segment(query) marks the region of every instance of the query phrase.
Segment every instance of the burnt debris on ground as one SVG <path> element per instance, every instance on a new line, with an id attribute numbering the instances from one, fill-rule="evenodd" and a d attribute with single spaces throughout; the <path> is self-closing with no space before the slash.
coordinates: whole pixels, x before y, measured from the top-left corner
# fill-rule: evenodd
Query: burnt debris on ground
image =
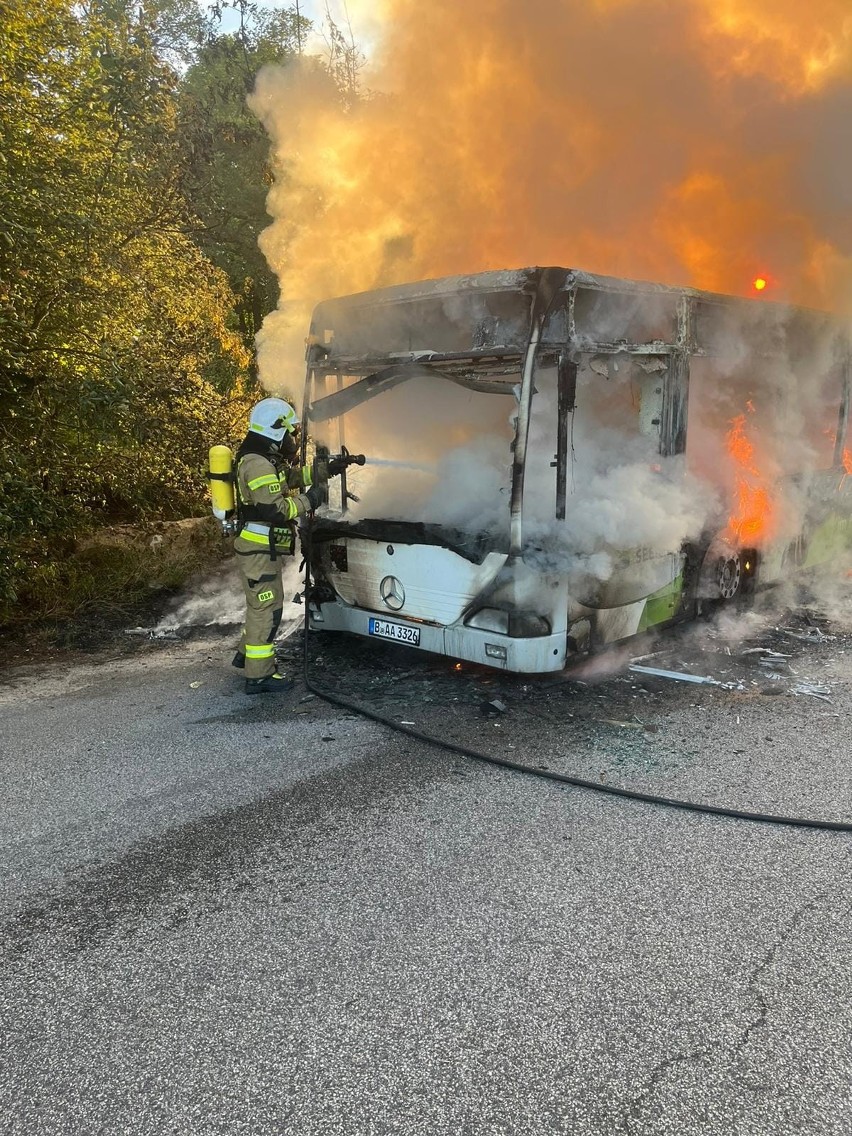
<path id="1" fill-rule="evenodd" d="M 758 811 L 795 813 L 803 807 L 828 819 L 848 820 L 852 812 L 852 788 L 844 746 L 837 741 L 852 710 L 852 626 L 838 625 L 814 608 L 800 608 L 767 619 L 751 612 L 739 639 L 725 625 L 692 624 L 590 657 L 563 673 L 539 676 L 515 675 L 431 655 L 398 645 L 325 632 L 309 637 L 309 674 L 318 687 L 402 724 L 411 724 L 428 734 L 554 770 L 625 787 Z M 301 674 L 304 640 L 297 634 L 284 645 L 282 664 L 291 674 Z M 326 713 L 329 707 L 295 700 L 289 712 Z M 815 801 L 813 807 L 802 804 L 805 785 Z M 680 681 L 686 675 L 710 681 Z"/>
<path id="2" fill-rule="evenodd" d="M 375 709 L 390 712 L 399 707 L 429 713 L 430 706 L 442 711 L 455 707 L 472 706 L 495 715 L 572 699 L 620 701 L 619 694 L 624 688 L 648 694 L 665 692 L 674 703 L 695 695 L 695 690 L 677 691 L 679 683 L 715 687 L 725 693 L 831 696 L 832 680 L 826 672 L 835 656 L 843 656 L 852 643 L 852 629 L 833 628 L 828 617 L 811 610 L 787 611 L 781 620 L 754 629 L 737 641 L 711 625 L 685 627 L 585 658 L 559 674 L 519 675 L 428 654 L 401 645 L 329 632 L 311 635 L 309 665 L 313 680 L 345 698 L 364 700 Z M 278 652 L 291 670 L 302 670 L 303 637 L 294 635 Z"/>

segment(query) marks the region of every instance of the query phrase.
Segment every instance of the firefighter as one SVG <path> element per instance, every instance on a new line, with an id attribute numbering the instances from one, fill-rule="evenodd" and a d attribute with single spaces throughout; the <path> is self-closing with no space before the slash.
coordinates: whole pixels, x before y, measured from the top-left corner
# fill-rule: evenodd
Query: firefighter
<path id="1" fill-rule="evenodd" d="M 294 554 L 296 519 L 317 508 L 324 500 L 324 492 L 311 484 L 310 468 L 293 466 L 297 451 L 293 435 L 300 422 L 293 407 L 281 398 L 265 398 L 251 409 L 248 431 L 238 450 L 235 462 L 235 482 L 238 532 L 233 545 L 243 580 L 246 600 L 245 626 L 233 665 L 245 671 L 245 693 L 286 692 L 295 684 L 276 670 L 274 643 L 283 611 L 282 557 Z"/>

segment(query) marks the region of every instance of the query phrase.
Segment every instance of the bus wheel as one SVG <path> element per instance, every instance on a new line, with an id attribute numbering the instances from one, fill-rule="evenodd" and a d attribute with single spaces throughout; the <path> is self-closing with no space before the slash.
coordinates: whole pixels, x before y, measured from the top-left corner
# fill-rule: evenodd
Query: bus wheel
<path id="1" fill-rule="evenodd" d="M 717 563 L 716 581 L 720 597 L 724 600 L 731 600 L 739 594 L 743 581 L 743 567 L 741 557 L 737 552 L 727 556 L 720 557 Z"/>

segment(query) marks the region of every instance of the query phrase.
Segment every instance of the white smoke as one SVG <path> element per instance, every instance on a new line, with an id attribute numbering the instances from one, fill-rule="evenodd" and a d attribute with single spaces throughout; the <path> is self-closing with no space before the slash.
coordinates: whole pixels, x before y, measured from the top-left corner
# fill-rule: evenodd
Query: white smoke
<path id="1" fill-rule="evenodd" d="M 449 525 L 472 533 L 496 530 L 508 524 L 508 487 L 510 482 L 512 422 L 518 406 L 507 383 L 507 394 L 482 394 L 437 377 L 416 377 L 359 406 L 345 416 L 345 441 L 350 451 L 367 455 L 367 465 L 349 469 L 346 486 L 361 500 L 350 504 L 350 517 L 407 520 Z M 339 439 L 330 427 L 321 439 L 335 452 Z"/>
<path id="2" fill-rule="evenodd" d="M 240 575 L 233 560 L 227 560 L 213 574 L 193 581 L 172 603 L 157 625 L 154 631 L 174 631 L 178 629 L 238 625 L 242 623 L 245 615 L 245 599 Z M 292 597 L 302 589 L 297 557 L 288 557 L 283 560 L 284 623 L 301 618 L 301 608 L 292 604 Z"/>

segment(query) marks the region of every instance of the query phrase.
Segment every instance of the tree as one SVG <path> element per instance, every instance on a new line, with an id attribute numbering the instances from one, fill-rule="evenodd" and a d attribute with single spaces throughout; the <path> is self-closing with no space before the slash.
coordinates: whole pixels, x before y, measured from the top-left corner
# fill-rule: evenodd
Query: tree
<path id="1" fill-rule="evenodd" d="M 255 333 L 277 300 L 277 283 L 259 251 L 256 238 L 268 222 L 264 202 L 271 179 L 266 136 L 245 102 L 258 70 L 267 62 L 287 66 L 300 55 L 310 23 L 293 8 L 264 11 L 243 0 L 202 13 L 192 0 L 7 0 L 0 28 L 0 83 L 5 94 L 0 119 L 0 604 L 26 592 L 28 578 L 53 562 L 76 532 L 118 519 L 182 516 L 205 508 L 204 467 L 210 442 L 236 439 L 258 390 L 253 358 Z M 303 65 L 330 68 L 344 99 L 353 97 L 358 64 L 354 44 L 337 35 L 329 63 L 303 59 Z M 238 12 L 238 31 L 222 35 L 219 20 L 225 6 Z"/>
<path id="2" fill-rule="evenodd" d="M 230 324 L 234 299 L 225 274 L 208 261 L 189 235 L 197 224 L 184 198 L 176 96 L 178 76 L 158 55 L 144 15 L 122 0 L 75 5 L 71 0 L 43 0 L 34 6 L 15 0 L 0 24 L 0 75 L 5 97 L 0 129 L 0 455 L 0 593 L 9 596 L 70 532 L 110 519 L 144 514 L 183 515 L 202 499 L 204 456 L 212 437 L 227 436 L 252 393 L 244 378 L 247 354 Z"/>
<path id="3" fill-rule="evenodd" d="M 179 116 L 185 174 L 184 190 L 202 224 L 195 234 L 200 248 L 228 277 L 237 296 L 236 311 L 244 347 L 253 353 L 255 336 L 263 319 L 277 305 L 278 285 L 258 246 L 258 236 L 270 221 L 264 207 L 271 180 L 268 159 L 268 140 L 260 123 L 248 109 L 246 99 L 254 85 L 256 74 L 264 64 L 289 65 L 298 55 L 311 24 L 293 8 L 263 11 L 245 0 L 238 0 L 231 6 L 240 18 L 238 31 L 212 35 L 198 51 L 181 84 Z M 213 10 L 220 17 L 225 5 Z"/>
<path id="4" fill-rule="evenodd" d="M 326 19 L 328 55 L 326 66 L 340 93 L 344 106 L 351 109 L 362 97 L 360 73 L 365 63 L 365 58 L 355 41 L 351 26 L 347 20 L 346 32 L 333 19 L 326 3 Z"/>

